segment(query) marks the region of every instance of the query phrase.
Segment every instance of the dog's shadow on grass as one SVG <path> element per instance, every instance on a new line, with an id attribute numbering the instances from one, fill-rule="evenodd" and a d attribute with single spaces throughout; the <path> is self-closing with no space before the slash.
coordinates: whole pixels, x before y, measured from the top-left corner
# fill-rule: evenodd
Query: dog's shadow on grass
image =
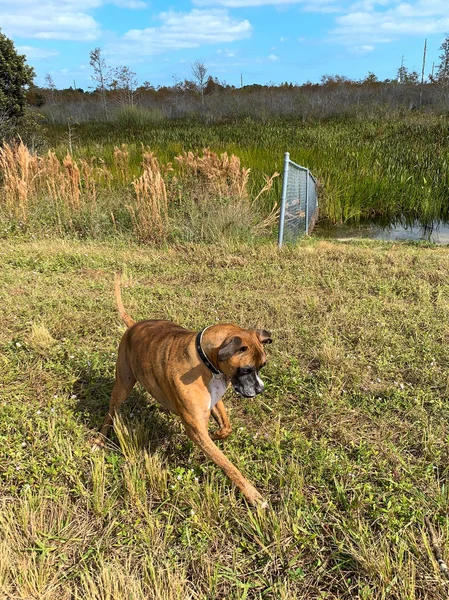
<path id="1" fill-rule="evenodd" d="M 140 386 L 136 385 L 128 398 L 120 408 L 120 416 L 127 428 L 132 434 L 140 448 L 152 451 L 161 447 L 165 450 L 168 457 L 178 457 L 183 454 L 185 459 L 186 449 L 192 445 L 183 431 L 180 422 L 157 404 Z M 104 377 L 94 376 L 88 372 L 82 372 L 74 384 L 72 390 L 77 399 L 75 411 L 80 419 L 88 429 L 92 431 L 92 438 L 99 429 L 108 410 L 111 392 L 115 381 L 113 377 Z M 113 444 L 119 445 L 116 435 L 112 430 L 109 437 Z"/>

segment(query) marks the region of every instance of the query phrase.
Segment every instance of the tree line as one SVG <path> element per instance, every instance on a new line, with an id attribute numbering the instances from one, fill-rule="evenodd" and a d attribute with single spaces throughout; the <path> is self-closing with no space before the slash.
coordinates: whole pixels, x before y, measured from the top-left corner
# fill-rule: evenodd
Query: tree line
<path id="1" fill-rule="evenodd" d="M 447 112 L 449 105 L 449 34 L 442 42 L 438 61 L 428 76 L 424 78 L 426 44 L 424 50 L 422 74 L 408 70 L 402 62 L 394 78 L 381 80 L 371 71 L 363 79 L 355 80 L 342 75 L 323 75 L 319 83 L 308 82 L 301 84 L 288 83 L 260 85 L 254 84 L 236 87 L 212 76 L 204 62 L 198 60 L 192 64 L 190 78 L 176 79 L 170 86 L 154 86 L 148 81 L 139 82 L 136 73 L 126 65 L 113 68 L 108 65 L 99 46 L 89 52 L 92 86 L 87 90 L 74 86 L 58 90 L 51 75 L 47 73 L 43 87 L 34 84 L 35 73 L 33 68 L 27 64 L 25 56 L 18 54 L 12 41 L 0 32 L 0 127 L 25 118 L 27 106 L 39 112 L 50 122 L 85 121 L 107 121 L 126 118 L 142 123 L 147 119 L 177 118 L 188 117 L 212 119 L 247 117 L 262 119 L 274 116 L 299 116 L 305 118 L 322 118 L 377 110 L 418 109 L 436 112 Z"/>

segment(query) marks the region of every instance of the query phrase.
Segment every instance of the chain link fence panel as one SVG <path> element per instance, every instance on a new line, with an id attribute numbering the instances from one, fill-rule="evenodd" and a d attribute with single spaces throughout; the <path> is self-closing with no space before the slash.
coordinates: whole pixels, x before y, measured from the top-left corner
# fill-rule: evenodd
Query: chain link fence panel
<path id="1" fill-rule="evenodd" d="M 295 243 L 300 236 L 309 234 L 312 230 L 317 220 L 318 214 L 318 205 L 317 182 L 308 169 L 297 164 L 290 160 L 290 156 L 287 151 L 284 158 L 284 168 L 279 229 L 279 248 L 284 243 Z"/>

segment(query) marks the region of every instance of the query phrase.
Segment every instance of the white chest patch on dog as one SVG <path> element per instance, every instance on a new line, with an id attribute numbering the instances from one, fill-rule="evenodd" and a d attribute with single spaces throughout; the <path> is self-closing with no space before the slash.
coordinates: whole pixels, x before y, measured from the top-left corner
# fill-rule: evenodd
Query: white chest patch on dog
<path id="1" fill-rule="evenodd" d="M 224 395 L 228 386 L 228 382 L 226 376 L 222 375 L 224 376 L 218 377 L 213 377 L 209 383 L 207 387 L 210 395 L 210 402 L 209 409 L 213 408 Z"/>

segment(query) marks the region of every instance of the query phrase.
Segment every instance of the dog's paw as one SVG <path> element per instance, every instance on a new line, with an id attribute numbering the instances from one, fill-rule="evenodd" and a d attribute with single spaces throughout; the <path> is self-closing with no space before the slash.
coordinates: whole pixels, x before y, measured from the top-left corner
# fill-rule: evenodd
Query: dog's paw
<path id="1" fill-rule="evenodd" d="M 91 453 L 98 452 L 101 450 L 104 450 L 106 446 L 104 437 L 100 435 L 98 435 L 95 439 L 91 441 L 90 445 Z"/>
<path id="2" fill-rule="evenodd" d="M 223 440 L 227 438 L 231 434 L 232 430 L 229 426 L 228 428 L 223 427 L 223 428 L 218 429 L 210 435 L 211 439 L 215 441 L 219 440 Z"/>
<path id="3" fill-rule="evenodd" d="M 254 507 L 260 507 L 264 509 L 268 507 L 268 503 L 264 500 L 262 496 L 258 490 L 252 486 L 249 490 L 246 490 L 245 496 L 250 505 Z"/>
<path id="4" fill-rule="evenodd" d="M 266 501 L 260 494 L 256 501 L 253 505 L 254 506 L 257 508 L 264 510 L 268 509 L 269 505 L 268 501 Z"/>

